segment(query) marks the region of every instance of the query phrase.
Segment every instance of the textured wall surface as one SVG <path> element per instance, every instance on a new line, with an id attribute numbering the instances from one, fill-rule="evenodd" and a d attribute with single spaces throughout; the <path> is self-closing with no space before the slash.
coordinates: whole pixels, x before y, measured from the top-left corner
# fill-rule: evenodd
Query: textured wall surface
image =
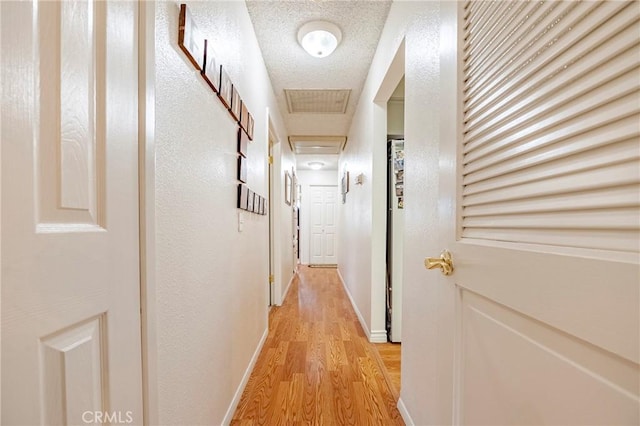
<path id="1" fill-rule="evenodd" d="M 438 102 L 440 77 L 439 68 L 439 56 L 440 15 L 438 2 L 393 2 L 349 135 L 349 141 L 341 159 L 340 170 L 346 166 L 353 175 L 363 171 L 367 177 L 372 175 L 373 163 L 374 139 L 373 130 L 376 107 L 373 101 L 398 48 L 405 39 L 405 209 L 403 312 L 402 390 L 401 397 L 415 424 L 439 424 L 439 413 L 434 412 L 433 402 L 437 400 L 436 365 L 436 352 L 432 345 L 436 341 L 438 308 L 434 304 L 437 289 L 429 285 L 429 276 L 423 266 L 424 257 L 439 252 L 442 248 L 437 247 L 437 206 L 434 201 L 438 194 L 438 154 L 439 132 Z M 339 269 L 360 311 L 374 331 L 379 325 L 380 316 L 384 314 L 384 306 L 380 307 L 378 301 L 385 288 L 372 274 L 377 266 L 371 256 L 376 233 L 384 232 L 384 228 L 374 224 L 373 200 L 375 191 L 385 191 L 384 182 L 365 180 L 365 185 L 352 187 L 341 213 Z"/>
<path id="2" fill-rule="evenodd" d="M 159 421 L 163 424 L 220 424 L 261 338 L 267 327 L 268 291 L 268 217 L 245 213 L 244 232 L 238 232 L 238 211 L 236 207 L 236 138 L 237 126 L 177 45 L 179 2 L 158 2 L 156 10 L 156 211 L 158 374 Z M 188 2 L 194 19 L 205 36 L 211 40 L 220 62 L 224 64 L 255 118 L 255 139 L 249 144 L 248 181 L 250 188 L 267 196 L 267 107 L 279 137 L 287 138 L 244 2 Z"/>

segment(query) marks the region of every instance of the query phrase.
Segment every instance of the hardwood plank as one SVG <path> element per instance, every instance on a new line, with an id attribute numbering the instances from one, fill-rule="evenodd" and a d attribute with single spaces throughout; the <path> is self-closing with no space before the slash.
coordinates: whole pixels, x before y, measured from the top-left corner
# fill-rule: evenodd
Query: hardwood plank
<path id="1" fill-rule="evenodd" d="M 395 393 L 399 395 L 401 383 L 401 343 L 380 343 L 375 345 L 381 361 L 385 366 L 387 377 Z"/>
<path id="2" fill-rule="evenodd" d="M 334 269 L 315 269 L 301 267 L 298 276 L 293 282 L 286 299 L 281 307 L 273 307 L 269 313 L 269 334 L 236 410 L 232 424 L 241 426 L 256 425 L 404 425 L 396 406 L 397 397 L 383 363 L 385 358 L 399 371 L 399 351 L 380 349 L 368 342 Z"/>

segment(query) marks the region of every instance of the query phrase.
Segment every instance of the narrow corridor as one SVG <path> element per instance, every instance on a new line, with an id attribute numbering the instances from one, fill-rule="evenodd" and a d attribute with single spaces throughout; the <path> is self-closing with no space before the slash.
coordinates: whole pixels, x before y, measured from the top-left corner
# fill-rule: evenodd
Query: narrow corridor
<path id="1" fill-rule="evenodd" d="M 389 382 L 385 379 L 375 347 L 367 339 L 339 279 L 335 269 L 317 269 L 301 266 L 283 305 L 272 309 L 269 321 L 269 334 L 236 411 L 232 425 L 316 424 L 321 425 L 403 425 Z"/>

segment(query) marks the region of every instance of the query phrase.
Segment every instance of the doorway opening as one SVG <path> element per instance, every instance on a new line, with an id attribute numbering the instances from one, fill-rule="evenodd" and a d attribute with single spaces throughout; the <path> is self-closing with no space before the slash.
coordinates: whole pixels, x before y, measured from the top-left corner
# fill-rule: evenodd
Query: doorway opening
<path id="1" fill-rule="evenodd" d="M 404 80 L 403 76 L 387 103 L 387 215 L 386 250 L 386 292 L 385 296 L 386 306 L 385 318 L 388 341 L 397 343 L 401 342 L 402 316 L 403 248 L 404 214 Z"/>
<path id="2" fill-rule="evenodd" d="M 372 300 L 371 325 L 371 341 L 375 342 L 387 375 L 397 392 L 400 387 L 401 342 L 402 296 L 403 238 L 404 230 L 402 213 L 404 206 L 404 113 L 405 39 L 398 47 L 374 98 L 373 113 L 373 170 L 372 183 L 374 187 L 372 199 L 372 247 L 371 296 Z"/>

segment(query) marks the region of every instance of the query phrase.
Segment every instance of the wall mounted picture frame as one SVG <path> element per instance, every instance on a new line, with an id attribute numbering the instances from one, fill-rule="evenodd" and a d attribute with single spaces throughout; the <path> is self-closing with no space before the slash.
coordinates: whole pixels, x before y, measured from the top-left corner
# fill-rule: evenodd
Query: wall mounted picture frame
<path id="1" fill-rule="evenodd" d="M 264 213 L 264 209 L 265 201 L 264 197 L 261 197 L 260 203 L 260 207 L 258 213 L 261 215 L 265 214 Z"/>
<path id="2" fill-rule="evenodd" d="M 238 187 L 237 208 L 245 210 L 247 209 L 248 199 L 248 188 L 243 184 L 239 184 Z"/>
<path id="3" fill-rule="evenodd" d="M 205 39 L 199 31 L 186 4 L 180 4 L 179 22 L 178 45 L 197 70 L 202 70 L 204 66 L 205 46 Z"/>
<path id="4" fill-rule="evenodd" d="M 292 187 L 291 191 L 292 191 L 291 197 L 292 201 L 292 204 L 297 207 L 298 205 L 298 181 L 297 176 L 294 169 L 293 171 L 292 169 Z"/>
<path id="5" fill-rule="evenodd" d="M 253 210 L 251 210 L 255 213 L 257 213 L 259 209 L 260 198 L 262 197 L 256 193 L 254 193 L 254 199 Z"/>
<path id="6" fill-rule="evenodd" d="M 219 98 L 227 109 L 231 108 L 233 86 L 232 82 L 228 74 L 222 65 L 220 67 L 220 81 L 218 94 Z"/>
<path id="7" fill-rule="evenodd" d="M 204 62 L 205 64 L 204 68 L 201 72 L 202 76 L 207 83 L 216 94 L 219 92 L 220 76 L 220 67 L 217 63 L 216 57 L 210 42 L 209 40 L 205 40 L 205 58 Z"/>
<path id="8" fill-rule="evenodd" d="M 254 120 L 251 114 L 249 113 L 248 112 L 248 117 L 247 130 L 246 128 L 247 134 L 250 140 L 253 140 L 254 130 Z"/>
<path id="9" fill-rule="evenodd" d="M 265 198 L 264 200 L 264 204 L 263 215 L 268 215 L 269 209 L 269 203 L 268 199 Z"/>
<path id="10" fill-rule="evenodd" d="M 242 156 L 238 156 L 238 164 L 237 175 L 237 179 L 243 183 L 247 183 L 247 160 L 246 158 Z"/>
<path id="11" fill-rule="evenodd" d="M 285 194 L 285 202 L 287 205 L 291 205 L 292 185 L 292 180 L 291 176 L 287 170 L 285 173 L 285 184 L 284 188 Z"/>
<path id="12" fill-rule="evenodd" d="M 248 136 L 242 129 L 238 128 L 237 147 L 238 153 L 242 156 L 246 158 L 247 156 L 248 146 L 249 140 Z"/>
<path id="13" fill-rule="evenodd" d="M 254 207 L 253 208 L 254 202 L 254 197 L 255 193 L 251 190 L 249 188 L 247 197 L 248 201 L 247 206 L 247 211 L 252 212 Z"/>
<path id="14" fill-rule="evenodd" d="M 242 101 L 238 91 L 235 85 L 232 85 L 231 104 L 229 110 L 234 120 L 239 122 L 241 118 Z"/>
<path id="15" fill-rule="evenodd" d="M 240 127 L 246 132 L 247 132 L 248 121 L 249 113 L 247 105 L 243 102 L 242 104 L 241 113 L 241 117 L 239 123 Z"/>

